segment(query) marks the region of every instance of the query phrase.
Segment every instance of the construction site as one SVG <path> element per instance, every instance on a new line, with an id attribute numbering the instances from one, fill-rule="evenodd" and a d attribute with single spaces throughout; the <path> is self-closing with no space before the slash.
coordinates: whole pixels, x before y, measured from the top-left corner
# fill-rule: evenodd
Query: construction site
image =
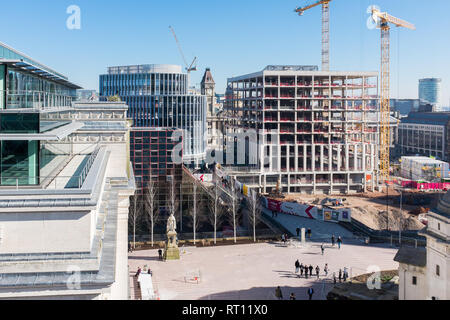
<path id="1" fill-rule="evenodd" d="M 257 152 L 251 155 L 256 157 L 254 164 L 246 163 L 241 166 L 234 166 L 229 172 L 241 182 L 263 193 L 269 193 L 273 191 L 280 180 L 283 193 L 330 194 L 347 194 L 367 191 L 368 187 L 373 190 L 377 184 L 376 175 L 378 168 L 378 132 L 379 124 L 377 72 L 331 72 L 317 71 L 317 67 L 301 66 L 268 66 L 263 71 L 229 79 L 225 120 L 225 136 L 232 137 L 235 133 L 253 129 L 258 135 Z M 234 142 L 230 139 L 225 144 Z"/>
<path id="2" fill-rule="evenodd" d="M 317 0 L 308 2 L 294 10 L 300 16 L 321 5 L 322 13 L 322 67 L 320 72 L 318 66 L 286 65 L 270 65 L 261 71 L 228 79 L 224 118 L 224 149 L 229 155 L 234 149 L 234 159 L 227 162 L 229 174 L 239 181 L 264 194 L 276 192 L 310 194 L 353 194 L 379 190 L 390 178 L 390 31 L 391 25 L 416 30 L 414 25 L 382 11 L 376 6 L 369 7 L 367 11 L 369 15 L 368 24 L 369 29 L 379 29 L 381 33 L 381 72 L 343 71 L 330 71 L 330 0 Z M 256 132 L 256 141 L 239 141 L 238 135 L 249 131 Z M 238 161 L 238 153 L 246 153 L 245 162 Z"/>

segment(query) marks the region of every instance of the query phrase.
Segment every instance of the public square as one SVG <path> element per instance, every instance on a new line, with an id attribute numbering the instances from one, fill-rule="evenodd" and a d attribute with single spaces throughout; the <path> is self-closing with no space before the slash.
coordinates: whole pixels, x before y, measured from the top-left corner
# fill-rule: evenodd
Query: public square
<path id="1" fill-rule="evenodd" d="M 275 288 L 280 285 L 285 300 L 289 299 L 289 294 L 294 293 L 297 300 L 304 300 L 308 298 L 307 289 L 313 286 L 315 293 L 312 300 L 325 300 L 328 292 L 333 287 L 332 276 L 335 271 L 337 276 L 339 269 L 347 268 L 350 277 L 367 273 L 370 266 L 377 266 L 382 270 L 392 270 L 398 268 L 398 264 L 393 259 L 398 249 L 383 245 L 366 245 L 361 241 L 356 240 L 345 240 L 340 250 L 337 246 L 332 247 L 330 243 L 325 243 L 325 251 L 323 256 L 320 249 L 321 242 L 307 242 L 306 247 L 299 247 L 298 243 L 291 245 L 285 245 L 280 242 L 263 243 L 229 246 L 205 247 L 193 247 L 181 248 L 181 259 L 177 261 L 159 261 L 157 250 L 136 251 L 129 254 L 129 259 L 131 298 L 136 300 L 136 282 L 133 276 L 139 267 L 149 266 L 153 274 L 153 286 L 160 300 L 275 300 Z M 321 271 L 319 281 L 315 275 L 315 270 L 312 278 L 299 278 L 295 273 L 294 264 L 297 258 L 300 263 L 320 267 Z M 327 278 L 323 272 L 324 264 L 327 262 L 330 270 Z M 199 281 L 188 281 L 199 275 Z"/>

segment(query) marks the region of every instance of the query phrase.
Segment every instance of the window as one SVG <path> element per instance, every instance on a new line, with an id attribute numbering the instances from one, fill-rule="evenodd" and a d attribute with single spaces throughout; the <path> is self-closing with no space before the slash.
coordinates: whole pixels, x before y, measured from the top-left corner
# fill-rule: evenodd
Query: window
<path id="1" fill-rule="evenodd" d="M 436 265 L 436 275 L 439 276 L 440 276 L 440 266 L 438 265 Z"/>
<path id="2" fill-rule="evenodd" d="M 417 285 L 417 278 L 418 277 L 414 276 L 412 278 L 412 283 L 413 285 Z"/>

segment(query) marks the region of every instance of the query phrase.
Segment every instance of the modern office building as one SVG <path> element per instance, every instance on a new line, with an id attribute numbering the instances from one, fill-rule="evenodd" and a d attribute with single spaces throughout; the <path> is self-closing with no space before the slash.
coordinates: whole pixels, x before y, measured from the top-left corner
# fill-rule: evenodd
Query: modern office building
<path id="1" fill-rule="evenodd" d="M 185 163 L 197 166 L 204 161 L 206 154 L 206 135 L 207 131 L 206 122 L 206 96 L 188 93 L 188 74 L 182 72 L 181 66 L 173 65 L 135 65 L 129 66 L 110 67 L 107 74 L 100 76 L 100 98 L 105 101 L 109 96 L 117 95 L 129 106 L 128 117 L 132 119 L 135 127 L 153 127 L 174 128 L 183 129 L 183 154 Z"/>
<path id="2" fill-rule="evenodd" d="M 95 90 L 88 90 L 80 89 L 76 91 L 77 97 L 77 101 L 99 101 L 99 96 L 97 91 Z"/>
<path id="3" fill-rule="evenodd" d="M 436 78 L 426 78 L 419 80 L 419 99 L 421 105 L 430 105 L 433 107 L 434 111 L 438 112 L 442 111 L 442 96 L 441 98 L 442 90 L 442 79 Z"/>
<path id="4" fill-rule="evenodd" d="M 170 183 L 170 179 L 174 179 L 177 185 L 182 181 L 182 163 L 175 161 L 174 153 L 178 151 L 178 157 L 182 159 L 182 130 L 174 128 L 133 128 L 131 132 L 130 142 L 131 158 L 133 164 L 138 195 L 144 195 L 149 182 L 152 181 L 156 183 L 160 191 L 164 185 L 168 186 Z M 164 195 L 162 191 L 157 197 L 162 198 Z M 159 200 L 164 201 L 164 199 Z"/>
<path id="5" fill-rule="evenodd" d="M 402 119 L 399 125 L 399 130 L 397 146 L 399 153 L 404 156 L 412 155 L 431 156 L 443 161 L 450 162 L 450 113 L 424 112 L 411 112 L 408 117 Z"/>
<path id="6" fill-rule="evenodd" d="M 74 103 L 75 91 L 79 87 L 60 74 L 7 46 L 0 44 L 0 89 L 3 94 L 0 106 L 0 141 L 1 145 L 0 166 L 0 299 L 128 299 L 128 277 L 127 254 L 129 197 L 135 192 L 134 179 L 129 157 L 129 124 L 126 117 L 128 107 L 123 103 Z"/>
<path id="7" fill-rule="evenodd" d="M 323 72 L 312 66 L 268 66 L 263 71 L 228 79 L 227 100 L 225 107 L 225 147 L 230 155 L 233 148 L 235 158 L 228 162 L 228 172 L 240 181 L 264 193 L 272 192 L 280 180 L 283 193 L 352 193 L 364 191 L 370 186 L 374 189 L 377 184 L 376 178 L 379 162 L 379 117 L 377 83 L 378 72 Z M 245 149 L 239 150 L 234 134 L 249 130 L 256 132 L 258 141 L 254 147 L 245 140 Z M 243 163 L 237 160 L 242 152 L 248 155 Z"/>
<path id="8" fill-rule="evenodd" d="M 398 112 L 402 116 L 406 116 L 411 112 L 418 111 L 419 109 L 420 104 L 420 100 L 418 99 L 391 99 L 390 101 L 391 107 L 391 111 Z"/>

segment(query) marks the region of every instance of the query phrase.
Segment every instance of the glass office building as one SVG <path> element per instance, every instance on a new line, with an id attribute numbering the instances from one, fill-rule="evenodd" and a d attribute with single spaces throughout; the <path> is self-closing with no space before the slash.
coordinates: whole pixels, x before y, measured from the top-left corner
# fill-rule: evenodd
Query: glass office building
<path id="1" fill-rule="evenodd" d="M 188 75 L 182 72 L 182 67 L 175 65 L 134 65 L 130 66 L 109 67 L 108 74 L 100 75 L 100 99 L 105 101 L 108 97 L 118 95 L 129 107 L 128 115 L 134 122 L 133 126 L 138 128 L 151 127 L 178 128 L 183 130 L 183 155 L 185 163 L 196 165 L 201 164 L 206 155 L 206 96 L 188 93 Z"/>
<path id="2" fill-rule="evenodd" d="M 40 114 L 61 110 L 71 106 L 76 97 L 76 90 L 81 87 L 69 82 L 67 78 L 21 53 L 0 42 L 0 186 L 11 185 L 36 185 L 40 183 L 41 171 L 46 171 L 50 162 L 54 165 L 53 159 L 57 158 L 56 154 L 50 152 L 45 146 L 52 137 L 72 124 L 68 121 L 60 122 L 42 121 Z"/>
<path id="3" fill-rule="evenodd" d="M 432 105 L 437 112 L 442 111 L 441 91 L 442 79 L 434 78 L 428 78 L 424 79 L 419 79 L 419 99 L 421 105 Z"/>

